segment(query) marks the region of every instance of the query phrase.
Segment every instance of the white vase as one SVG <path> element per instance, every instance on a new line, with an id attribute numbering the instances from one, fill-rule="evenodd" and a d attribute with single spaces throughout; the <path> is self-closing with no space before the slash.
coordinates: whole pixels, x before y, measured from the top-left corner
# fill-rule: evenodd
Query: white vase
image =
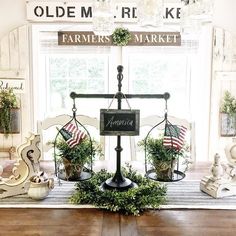
<path id="1" fill-rule="evenodd" d="M 32 181 L 28 182 L 28 196 L 33 199 L 36 200 L 41 200 L 47 197 L 50 191 L 54 186 L 54 179 L 52 178 L 50 178 L 46 181 L 41 183 L 37 183 L 33 182 Z"/>
<path id="2" fill-rule="evenodd" d="M 236 166 L 236 138 L 234 138 L 236 137 L 232 138 L 232 142 L 226 145 L 225 150 L 226 157 L 230 164 L 234 166 Z"/>

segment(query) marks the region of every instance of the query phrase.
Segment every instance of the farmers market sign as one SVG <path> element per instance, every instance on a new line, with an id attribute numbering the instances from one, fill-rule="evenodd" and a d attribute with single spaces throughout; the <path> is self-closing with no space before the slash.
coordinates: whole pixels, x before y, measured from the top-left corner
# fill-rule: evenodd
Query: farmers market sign
<path id="1" fill-rule="evenodd" d="M 181 44 L 181 36 L 179 32 L 130 32 L 131 34 L 131 39 L 128 43 L 127 45 L 130 46 L 180 46 Z M 113 45 L 111 36 L 102 36 L 96 35 L 92 32 L 88 31 L 83 32 L 81 31 L 59 31 L 58 34 L 58 45 L 90 45 L 95 46 L 93 45 L 104 46 L 111 46 Z"/>

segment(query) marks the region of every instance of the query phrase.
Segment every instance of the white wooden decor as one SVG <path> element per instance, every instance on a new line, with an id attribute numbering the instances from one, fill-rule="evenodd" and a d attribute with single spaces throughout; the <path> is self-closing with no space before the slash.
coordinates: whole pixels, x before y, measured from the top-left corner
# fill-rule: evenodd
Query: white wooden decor
<path id="1" fill-rule="evenodd" d="M 0 88 L 3 89 L 9 88 L 13 88 L 14 92 L 17 93 L 17 97 L 21 105 L 20 120 L 25 122 L 21 122 L 19 133 L 11 135 L 7 138 L 2 134 L 0 134 L 0 149 L 4 150 L 8 149 L 12 146 L 18 146 L 25 142 L 25 139 L 28 135 L 28 131 L 31 130 L 31 123 L 30 121 L 32 112 L 31 111 L 31 102 L 32 100 L 30 92 L 29 81 L 29 35 L 28 25 L 24 25 L 11 30 L 4 35 L 0 39 Z"/>
<path id="2" fill-rule="evenodd" d="M 47 0 L 31 0 L 26 2 L 26 8 L 27 20 L 35 22 L 91 22 L 93 13 L 93 0 L 74 1 L 70 1 L 66 0 L 62 1 L 53 0 L 55 1 Z M 137 12 L 137 4 L 134 0 L 128 1 L 115 1 L 113 5 L 113 9 L 115 22 L 135 23 L 138 21 Z M 181 9 L 182 5 L 181 2 L 164 2 L 163 13 L 164 22 L 172 23 L 176 23 L 180 21 L 181 13 Z"/>
<path id="3" fill-rule="evenodd" d="M 40 142 L 40 137 L 41 136 L 32 134 L 28 139 L 26 143 L 22 144 L 18 149 L 17 151 L 18 151 L 19 158 L 14 165 L 14 167 L 12 171 L 12 175 L 8 178 L 1 178 L 0 176 L 0 198 L 4 198 L 7 197 L 26 193 L 25 186 L 26 181 L 28 181 L 30 177 L 31 177 L 36 174 L 39 173 L 40 169 L 39 165 L 39 161 L 41 154 L 41 153 L 38 147 L 38 143 Z"/>
<path id="4" fill-rule="evenodd" d="M 215 154 L 213 167 L 212 165 L 211 170 L 212 175 L 203 177 L 201 180 L 200 185 L 200 190 L 204 192 L 215 198 L 219 198 L 236 195 L 236 166 L 231 165 L 230 163 L 226 165 L 224 165 L 220 164 L 220 156 L 217 154 Z"/>

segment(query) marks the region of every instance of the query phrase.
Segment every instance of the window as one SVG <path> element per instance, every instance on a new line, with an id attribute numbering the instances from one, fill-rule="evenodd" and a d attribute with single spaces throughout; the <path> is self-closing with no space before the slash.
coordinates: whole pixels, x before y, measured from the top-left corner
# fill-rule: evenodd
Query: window
<path id="1" fill-rule="evenodd" d="M 71 100 L 68 95 L 73 91 L 78 92 L 76 93 L 90 94 L 94 93 L 99 94 L 103 94 L 108 91 L 107 87 L 108 81 L 108 55 L 98 55 L 84 54 L 72 55 L 68 53 L 66 54 L 58 54 L 54 55 L 50 54 L 45 56 L 46 64 L 45 70 L 46 78 L 46 82 L 48 86 L 47 91 L 47 97 L 49 98 L 46 102 L 47 107 L 46 114 L 55 114 L 59 112 L 68 112 L 68 108 L 72 106 Z M 80 103 L 80 110 L 84 110 Z M 92 111 L 94 106 L 91 106 Z M 94 107 L 96 107 L 95 103 Z M 90 115 L 94 115 L 93 113 Z"/>
<path id="2" fill-rule="evenodd" d="M 124 67 L 124 76 L 122 89 L 123 93 L 129 93 L 133 94 L 140 93 L 145 94 L 170 92 L 171 97 L 168 101 L 168 114 L 175 116 L 194 120 L 199 127 L 204 126 L 204 131 L 197 134 L 201 148 L 197 149 L 201 152 L 200 158 L 205 158 L 207 151 L 207 130 L 209 110 L 207 107 L 209 102 L 209 90 L 210 83 L 207 76 L 209 72 L 201 72 L 209 61 L 210 50 L 204 50 L 211 41 L 210 36 L 206 40 L 204 36 L 201 42 L 204 42 L 205 47 L 202 47 L 198 40 L 184 39 L 182 47 L 122 47 L 106 47 L 84 46 L 57 46 L 57 30 L 65 27 L 62 25 L 52 25 L 45 30 L 45 26 L 34 25 L 32 29 L 33 67 L 34 107 L 34 118 L 35 122 L 49 116 L 53 116 L 61 114 L 71 114 L 72 105 L 72 101 L 68 94 L 73 91 L 86 94 L 93 93 L 116 93 L 117 89 L 117 65 L 122 64 Z M 129 102 L 132 108 L 140 110 L 141 118 L 150 115 L 164 115 L 165 105 L 163 100 L 157 99 L 148 100 L 142 99 L 130 99 Z M 99 112 L 101 108 L 107 108 L 112 100 L 105 99 L 76 99 L 77 113 L 99 118 Z M 124 150 L 122 153 L 123 161 L 128 160 L 130 150 L 128 138 L 122 138 L 122 143 Z M 116 141 L 113 136 L 107 144 L 110 150 L 107 155 L 115 161 L 115 154 L 114 150 Z M 122 108 L 128 108 L 124 99 L 122 102 Z M 117 108 L 116 103 L 114 101 L 111 108 Z M 209 29 L 204 35 L 209 35 Z M 198 95 L 201 90 L 201 96 Z M 82 26 L 80 30 L 84 30 Z"/>
<path id="3" fill-rule="evenodd" d="M 189 82 L 190 84 L 189 66 L 191 63 L 189 55 L 181 53 L 173 53 L 173 49 L 166 48 L 166 52 L 164 54 L 159 52 L 159 50 L 154 48 L 152 53 L 144 50 L 138 54 L 131 50 L 129 52 L 127 63 L 128 63 L 129 73 L 129 89 L 130 93 L 157 94 L 162 94 L 166 92 L 170 93 L 171 97 L 168 101 L 168 111 L 174 116 L 188 118 L 190 113 L 189 106 Z M 141 116 L 153 115 L 153 109 L 155 110 L 156 114 L 163 116 L 165 105 L 163 100 L 156 100 L 150 100 L 143 100 L 136 102 L 142 110 Z M 151 103 L 151 109 L 149 108 Z"/>

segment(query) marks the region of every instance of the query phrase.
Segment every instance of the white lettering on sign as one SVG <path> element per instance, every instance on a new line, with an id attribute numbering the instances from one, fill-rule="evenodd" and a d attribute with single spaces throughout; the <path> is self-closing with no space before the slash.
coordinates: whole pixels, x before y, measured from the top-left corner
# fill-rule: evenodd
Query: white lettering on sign
<path id="1" fill-rule="evenodd" d="M 171 35 L 167 33 L 163 34 L 134 34 L 134 42 L 138 44 L 138 43 L 142 44 L 143 43 L 162 43 L 173 44 L 177 43 L 177 34 L 173 34 Z"/>
<path id="2" fill-rule="evenodd" d="M 127 45 L 130 46 L 180 46 L 181 44 L 181 36 L 179 32 L 130 32 L 131 34 L 131 39 L 128 43 Z M 112 46 L 113 44 L 111 36 L 99 36 L 90 31 L 59 31 L 58 34 L 58 45 L 95 45 Z"/>
<path id="3" fill-rule="evenodd" d="M 110 120 L 109 119 L 106 125 L 106 127 L 110 127 L 110 128 L 122 126 L 128 126 L 133 127 L 134 123 L 134 120 L 131 120 L 127 118 L 125 119 L 120 119 L 116 120 L 115 117 L 116 116 L 112 116 Z"/>
<path id="4" fill-rule="evenodd" d="M 3 89 L 8 89 L 12 88 L 15 93 L 24 93 L 25 91 L 25 82 L 24 80 L 14 79 L 1 79 L 0 77 L 0 87 L 1 91 Z"/>
<path id="5" fill-rule="evenodd" d="M 91 22 L 93 15 L 93 2 L 91 1 L 82 2 L 64 1 L 65 2 L 59 1 L 27 1 L 27 20 L 31 21 L 42 22 L 54 22 L 58 21 L 63 22 Z M 115 3 L 113 6 L 114 18 L 115 22 L 119 22 L 134 23 L 138 21 L 137 10 L 137 6 L 136 2 L 123 2 L 121 3 Z M 164 22 L 179 22 L 181 15 L 181 2 L 179 3 L 165 3 L 163 10 L 163 14 Z"/>
<path id="6" fill-rule="evenodd" d="M 62 34 L 62 44 L 94 44 L 98 43 L 99 44 L 103 44 L 110 43 L 110 37 L 106 36 L 103 36 L 91 34 Z"/>

